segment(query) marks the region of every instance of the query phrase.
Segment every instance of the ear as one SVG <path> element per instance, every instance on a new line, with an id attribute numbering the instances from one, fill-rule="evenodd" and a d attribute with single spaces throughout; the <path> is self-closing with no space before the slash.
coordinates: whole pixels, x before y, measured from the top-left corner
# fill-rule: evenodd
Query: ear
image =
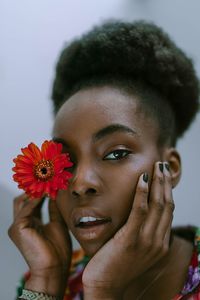
<path id="1" fill-rule="evenodd" d="M 169 163 L 170 171 L 172 178 L 172 186 L 174 189 L 178 183 L 181 177 L 182 170 L 181 165 L 181 158 L 179 152 L 174 148 L 167 148 L 164 150 L 163 157 L 163 161 L 165 161 Z"/>

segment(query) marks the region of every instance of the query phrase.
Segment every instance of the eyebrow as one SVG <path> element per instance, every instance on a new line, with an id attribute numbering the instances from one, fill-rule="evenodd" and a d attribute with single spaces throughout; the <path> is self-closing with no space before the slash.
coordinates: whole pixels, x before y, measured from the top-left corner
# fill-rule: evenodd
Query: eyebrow
<path id="1" fill-rule="evenodd" d="M 93 135 L 93 141 L 95 142 L 107 136 L 116 132 L 121 132 L 128 133 L 132 135 L 137 135 L 136 131 L 135 131 L 129 127 L 121 124 L 116 123 L 118 124 L 112 124 L 99 130 L 98 132 Z"/>
<path id="2" fill-rule="evenodd" d="M 107 136 L 117 132 L 122 132 L 130 134 L 136 136 L 134 135 L 138 135 L 138 133 L 129 127 L 128 126 L 116 123 L 117 124 L 112 124 L 101 129 L 92 136 L 93 143 L 94 142 L 96 142 L 103 138 L 104 138 Z M 52 137 L 52 140 L 55 142 L 64 144 L 62 145 L 68 147 L 69 147 L 68 143 L 63 139 L 62 138 Z"/>

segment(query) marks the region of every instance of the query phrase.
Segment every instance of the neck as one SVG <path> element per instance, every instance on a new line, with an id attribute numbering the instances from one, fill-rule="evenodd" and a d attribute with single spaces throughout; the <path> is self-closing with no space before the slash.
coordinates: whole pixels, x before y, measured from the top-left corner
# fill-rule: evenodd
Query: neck
<path id="1" fill-rule="evenodd" d="M 188 267 L 190 263 L 191 258 L 193 249 L 193 245 L 185 240 L 181 238 L 174 236 L 173 240 L 167 255 L 160 260 L 152 267 L 131 284 L 127 290 L 125 295 L 124 300 L 132 299 L 143 300 L 155 300 L 159 299 L 162 294 L 162 300 L 167 300 L 172 299 L 175 295 L 179 293 L 183 287 L 187 276 Z"/>

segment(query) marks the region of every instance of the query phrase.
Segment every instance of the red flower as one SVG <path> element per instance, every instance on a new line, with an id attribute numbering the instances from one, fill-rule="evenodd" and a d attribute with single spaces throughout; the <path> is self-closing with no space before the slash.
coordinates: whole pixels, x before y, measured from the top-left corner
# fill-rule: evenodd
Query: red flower
<path id="1" fill-rule="evenodd" d="M 40 150 L 34 143 L 30 143 L 27 147 L 21 149 L 23 155 L 19 155 L 13 160 L 15 164 L 12 170 L 16 173 L 13 176 L 14 181 L 18 182 L 18 187 L 22 189 L 32 198 L 40 198 L 45 195 L 55 199 L 59 189 L 65 190 L 68 186 L 68 179 L 72 177 L 72 174 L 65 169 L 73 165 L 69 158 L 69 154 L 65 153 L 62 153 L 62 144 L 51 141 L 45 141 L 42 145 Z"/>

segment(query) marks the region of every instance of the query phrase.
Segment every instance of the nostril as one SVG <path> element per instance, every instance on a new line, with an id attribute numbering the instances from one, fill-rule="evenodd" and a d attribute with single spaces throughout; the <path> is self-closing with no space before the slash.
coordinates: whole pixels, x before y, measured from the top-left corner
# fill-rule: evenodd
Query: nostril
<path id="1" fill-rule="evenodd" d="M 74 190 L 72 191 L 72 195 L 77 197 L 80 196 L 85 195 L 83 194 L 88 195 L 93 195 L 97 193 L 96 189 L 92 188 L 88 188 L 89 189 L 85 190 L 80 191 L 82 190 L 78 191 Z"/>
<path id="2" fill-rule="evenodd" d="M 72 191 L 72 195 L 75 196 L 79 196 L 79 193 L 75 191 Z"/>
<path id="3" fill-rule="evenodd" d="M 86 192 L 88 194 L 95 194 L 96 192 L 97 191 L 93 188 L 89 188 Z"/>

